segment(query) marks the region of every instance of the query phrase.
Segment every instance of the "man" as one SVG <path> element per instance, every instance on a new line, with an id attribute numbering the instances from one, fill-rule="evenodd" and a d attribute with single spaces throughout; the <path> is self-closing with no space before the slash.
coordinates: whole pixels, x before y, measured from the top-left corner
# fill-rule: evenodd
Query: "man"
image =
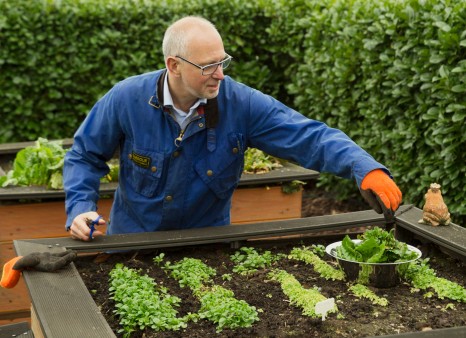
<path id="1" fill-rule="evenodd" d="M 322 172 L 329 172 L 342 177 L 355 179 L 364 197 L 377 212 L 393 213 L 399 205 L 403 196 L 386 169 L 339 130 L 333 129 L 320 122 L 308 119 L 269 96 L 236 82 L 223 74 L 233 58 L 225 52 L 221 36 L 210 22 L 198 17 L 186 17 L 169 26 L 164 36 L 163 47 L 166 69 L 131 77 L 117 84 L 102 98 L 98 101 L 75 134 L 73 148 L 65 155 L 64 182 L 66 194 L 67 228 L 74 239 L 89 240 L 91 236 L 88 220 L 97 220 L 96 207 L 100 178 L 108 172 L 107 162 L 119 146 L 120 152 L 119 186 L 115 193 L 107 234 L 129 233 L 223 225 L 229 224 L 231 196 L 239 181 L 242 172 L 244 153 L 247 147 L 255 147 L 275 156 L 297 162 L 304 167 Z M 106 223 L 101 219 L 95 222 L 101 225 Z M 95 231 L 94 235 L 102 235 L 101 231 Z"/>

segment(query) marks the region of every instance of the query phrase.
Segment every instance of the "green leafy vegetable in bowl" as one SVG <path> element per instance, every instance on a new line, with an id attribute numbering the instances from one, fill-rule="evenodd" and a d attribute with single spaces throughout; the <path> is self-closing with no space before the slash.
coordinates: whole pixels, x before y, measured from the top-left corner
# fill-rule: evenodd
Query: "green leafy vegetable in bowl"
<path id="1" fill-rule="evenodd" d="M 341 246 L 336 248 L 336 254 L 339 258 L 357 262 L 376 263 L 390 263 L 410 261 L 418 257 L 417 253 L 409 250 L 408 245 L 395 239 L 393 230 L 388 232 L 376 226 L 374 229 L 368 230 L 363 234 L 358 236 L 359 241 L 352 241 L 347 234 L 342 242 Z"/>

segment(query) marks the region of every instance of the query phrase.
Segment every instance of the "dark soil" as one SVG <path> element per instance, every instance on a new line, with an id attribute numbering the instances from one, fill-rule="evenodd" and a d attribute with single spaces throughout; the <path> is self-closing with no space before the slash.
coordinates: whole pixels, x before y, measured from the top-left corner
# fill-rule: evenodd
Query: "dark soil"
<path id="1" fill-rule="evenodd" d="M 239 275 L 232 272 L 233 265 L 229 256 L 237 251 L 228 244 L 211 245 L 114 254 L 109 257 L 105 255 L 83 256 L 76 264 L 86 285 L 115 333 L 119 330 L 118 318 L 113 314 L 114 302 L 110 299 L 108 291 L 108 274 L 117 262 L 123 262 L 128 267 L 138 269 L 169 289 L 171 294 L 179 297 L 183 300 L 179 309 L 179 317 L 189 312 L 196 313 L 201 305 L 188 288 L 182 288 L 159 267 L 152 262 L 152 258 L 161 252 L 165 252 L 165 259 L 174 262 L 186 257 L 198 258 L 218 271 L 214 282 L 233 291 L 237 299 L 242 299 L 259 309 L 259 321 L 249 328 L 233 330 L 225 329 L 217 334 L 215 324 L 204 320 L 188 324 L 188 328 L 183 331 L 157 332 L 147 329 L 135 333 L 130 337 L 315 337 L 365 337 L 461 326 L 466 325 L 466 304 L 446 299 L 442 300 L 434 296 L 430 298 L 424 297 L 425 292 L 412 292 L 410 284 L 403 282 L 394 288 L 382 289 L 371 288 L 379 295 L 388 299 L 389 305 L 385 307 L 376 305 L 365 299 L 358 299 L 348 289 L 348 285 L 344 282 L 324 280 L 308 265 L 302 262 L 286 259 L 282 259 L 274 266 L 293 274 L 304 287 L 311 288 L 317 285 L 325 297 L 335 297 L 341 318 L 337 318 L 337 314 L 330 314 L 325 321 L 303 316 L 300 309 L 291 305 L 277 282 L 268 279 L 266 269 L 248 276 Z M 367 209 L 366 206 L 357 201 L 349 203 L 338 203 L 328 194 L 322 191 L 315 190 L 304 192 L 303 215 L 312 216 Z M 466 286 L 466 264 L 450 257 L 432 247 L 426 248 L 419 245 L 425 257 L 430 256 L 430 266 L 436 270 L 438 276 Z M 244 246 L 255 246 L 262 250 L 287 253 L 294 247 L 303 244 L 327 244 L 342 238 L 338 237 L 319 237 L 296 240 L 240 243 Z M 228 273 L 234 277 L 230 280 L 225 280 L 220 277 Z M 314 203 L 309 204 L 309 195 L 312 195 Z M 330 257 L 325 257 L 328 261 L 334 263 Z M 454 305 L 454 309 L 449 309 L 450 303 Z"/>

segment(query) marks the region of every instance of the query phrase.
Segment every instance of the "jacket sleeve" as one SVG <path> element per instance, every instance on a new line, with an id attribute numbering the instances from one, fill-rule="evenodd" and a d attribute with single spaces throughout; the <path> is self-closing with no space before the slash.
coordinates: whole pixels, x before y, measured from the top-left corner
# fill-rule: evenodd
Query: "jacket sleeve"
<path id="1" fill-rule="evenodd" d="M 84 121 L 75 133 L 73 145 L 65 157 L 63 176 L 65 193 L 66 197 L 65 205 L 67 216 L 66 227 L 67 231 L 71 225 L 74 218 L 81 213 L 97 210 L 97 203 L 99 195 L 100 179 L 110 171 L 106 162 L 113 157 L 116 148 L 122 134 L 119 124 L 119 111 L 122 107 L 117 103 L 118 93 L 118 86 L 116 86 L 96 103 Z"/>
<path id="2" fill-rule="evenodd" d="M 297 112 L 271 97 L 256 90 L 251 90 L 249 105 L 249 139 L 252 147 L 256 147 L 274 156 L 294 161 L 307 168 L 321 172 L 327 172 L 348 179 L 355 179 L 359 188 L 362 180 L 368 172 L 380 168 L 390 174 L 387 168 L 378 162 L 369 154 L 352 140 L 343 132 L 337 129 L 329 127 L 325 123 L 310 119 Z"/>

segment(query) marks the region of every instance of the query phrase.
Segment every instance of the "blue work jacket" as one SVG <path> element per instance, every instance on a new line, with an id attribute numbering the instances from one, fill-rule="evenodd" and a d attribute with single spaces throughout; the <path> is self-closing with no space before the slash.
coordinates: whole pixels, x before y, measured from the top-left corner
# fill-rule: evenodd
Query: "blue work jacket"
<path id="1" fill-rule="evenodd" d="M 201 113 L 187 126 L 181 141 L 176 141 L 181 132 L 179 124 L 163 107 L 160 96 L 161 76 L 165 74 L 165 69 L 124 79 L 117 84 L 97 102 L 75 134 L 73 146 L 65 157 L 64 174 L 64 184 L 66 193 L 67 229 L 76 216 L 84 212 L 97 210 L 100 178 L 108 172 L 106 161 L 110 160 L 118 148 L 120 157 L 119 185 L 116 191 L 107 230 L 107 234 L 130 233 L 226 225 L 230 223 L 231 198 L 243 171 L 245 149 L 254 147 L 274 156 L 299 163 L 303 167 L 322 172 L 329 172 L 341 177 L 355 179 L 358 185 L 369 171 L 379 168 L 387 169 L 351 140 L 346 134 L 323 123 L 307 118 L 271 97 L 235 81 L 227 76 L 222 81 L 217 100 L 218 114 L 213 117 Z"/>

